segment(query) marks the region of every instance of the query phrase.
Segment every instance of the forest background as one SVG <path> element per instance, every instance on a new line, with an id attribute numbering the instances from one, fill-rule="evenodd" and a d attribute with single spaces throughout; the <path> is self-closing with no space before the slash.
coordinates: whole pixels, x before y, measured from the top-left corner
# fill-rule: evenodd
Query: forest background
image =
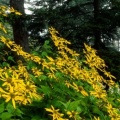
<path id="1" fill-rule="evenodd" d="M 0 34 L 13 41 L 18 45 L 22 47 L 24 51 L 30 54 L 39 55 L 44 59 L 43 62 L 45 62 L 46 56 L 50 56 L 54 58 L 58 57 L 57 54 L 57 47 L 61 50 L 63 49 L 58 47 L 60 46 L 55 46 L 51 40 L 52 39 L 60 39 L 62 42 L 62 38 L 66 39 L 70 42 L 63 41 L 63 43 L 68 44 L 68 49 L 63 45 L 66 48 L 65 51 L 69 53 L 68 56 L 76 57 L 76 54 L 79 53 L 82 57 L 76 59 L 82 63 L 82 67 L 89 70 L 91 66 L 86 65 L 86 63 L 82 62 L 85 59 L 83 52 L 83 49 L 86 49 L 90 52 L 95 49 L 97 50 L 96 54 L 102 58 L 107 66 L 109 66 L 105 69 L 117 78 L 114 80 L 118 85 L 120 79 L 119 70 L 120 72 L 119 42 L 118 43 L 118 50 L 114 46 L 114 41 L 119 41 L 120 36 L 119 30 L 120 24 L 120 0 L 53 0 L 35 1 L 30 3 L 33 5 L 29 9 L 33 14 L 25 14 L 24 4 L 31 2 L 23 0 L 19 1 L 17 0 L 13 0 L 7 1 L 1 0 L 0 2 L 1 6 L 12 7 L 23 15 L 17 15 L 10 11 L 10 12 L 6 9 L 5 13 L 7 17 L 2 14 L 0 19 L 2 23 L 7 29 L 7 35 L 1 31 Z M 91 118 L 97 119 L 97 117 L 103 119 L 109 119 L 108 118 L 104 109 L 102 114 L 100 108 L 95 105 L 91 107 L 94 109 L 94 114 L 90 111 L 89 115 L 87 115 L 87 111 L 80 108 L 72 108 L 66 107 L 69 104 L 73 104 L 76 106 L 80 104 L 77 97 L 75 101 L 75 98 L 77 95 L 72 98 L 73 99 L 69 98 L 72 91 L 68 90 L 69 95 L 60 92 L 60 89 L 64 90 L 67 88 L 63 88 L 57 89 L 57 84 L 53 80 L 51 84 L 46 80 L 48 75 L 52 80 L 55 76 L 48 72 L 56 70 L 50 66 L 48 68 L 46 62 L 46 66 L 43 64 L 43 67 L 50 70 L 45 70 L 42 75 L 39 79 L 42 79 L 46 81 L 47 85 L 46 87 L 44 81 L 41 86 L 39 85 L 40 89 L 43 93 L 48 104 L 46 107 L 44 104 L 40 107 L 36 108 L 37 104 L 42 105 L 38 102 L 28 107 L 32 108 L 32 106 L 35 110 L 35 115 L 31 116 L 27 115 L 27 108 L 22 108 L 24 114 L 18 109 L 17 115 L 8 115 L 11 117 L 19 117 L 27 119 L 46 119 L 50 118 L 46 118 L 46 112 L 44 112 L 43 116 L 38 114 L 37 112 L 45 107 L 49 112 L 54 111 L 54 107 L 52 106 L 53 111 L 47 108 L 53 102 L 56 108 L 60 108 L 63 113 L 63 108 L 56 102 L 52 99 L 60 97 L 55 95 L 57 94 L 61 94 L 66 97 L 61 102 L 65 107 L 68 110 L 66 116 L 69 115 L 70 119 L 81 119 L 79 115 L 80 113 L 82 118 L 93 119 Z M 24 54 L 18 53 L 23 56 L 16 55 L 15 53 L 11 52 L 11 48 L 7 47 L 1 43 L 1 52 L 0 53 L 2 57 L 0 58 L 2 67 L 9 66 L 7 65 L 13 66 L 17 64 L 15 61 L 20 60 L 26 65 L 26 60 L 23 58 L 29 59 Z M 59 67 L 59 72 L 56 73 L 56 76 L 61 80 L 63 76 L 67 79 L 69 78 L 62 74 L 64 73 L 66 74 L 69 73 L 71 81 L 72 81 L 71 71 L 62 71 Z M 67 84 L 69 87 L 77 89 L 78 84 L 82 86 L 81 91 L 84 91 L 83 96 L 88 96 L 88 94 L 82 88 L 84 86 L 82 82 L 78 83 L 70 82 L 72 83 Z M 37 65 L 29 61 L 27 64 L 28 73 L 26 74 L 31 74 L 31 69 Z M 99 75 L 107 78 L 102 74 L 106 72 L 101 70 L 101 68 L 97 67 L 97 68 L 94 72 L 98 71 Z M 4 107 L 1 111 L 2 116 L 1 119 L 4 119 L 5 115 Z M 56 114 L 59 116 L 58 118 L 54 118 L 53 113 L 53 119 L 58 119 L 62 118 L 62 114 Z M 105 90 L 109 90 L 109 84 L 108 86 L 105 81 Z M 113 95 L 110 100 L 112 105 L 115 98 Z M 47 57 L 47 61 L 56 62 L 51 58 Z M 85 47 L 85 43 L 91 46 L 92 48 Z M 91 54 L 92 60 L 96 56 L 92 57 L 94 52 Z M 56 84 L 56 88 L 55 86 L 54 90 L 52 84 Z M 94 60 L 95 63 L 99 65 L 99 62 Z M 52 90 L 57 93 L 52 95 Z M 109 105 L 106 101 L 105 106 Z M 71 53 L 69 49 L 74 50 Z M 35 80 L 38 78 L 32 76 Z M 65 99 L 68 99 L 64 105 Z M 90 109 L 87 105 L 87 103 L 83 103 Z M 115 102 L 114 107 L 117 106 Z M 67 66 L 73 68 L 73 66 Z M 74 79 L 80 79 L 79 77 Z M 38 80 L 36 84 L 39 84 Z M 49 97 L 50 101 L 47 101 Z M 1 106 L 5 106 L 2 103 Z M 75 114 L 72 116 L 72 112 Z M 74 56 L 74 51 L 76 52 Z M 85 53 L 90 54 L 90 53 L 84 52 Z M 30 58 L 34 61 L 32 57 Z M 84 84 L 89 84 L 85 82 Z M 109 74 L 106 75 L 109 77 Z M 60 32 L 58 33 L 54 31 Z M 64 58 L 65 60 L 68 58 Z M 33 112 L 32 110 L 29 112 Z M 55 28 L 56 30 L 52 29 Z M 52 35 L 52 37 L 49 36 Z M 68 43 L 71 42 L 71 44 Z M 86 100 L 89 101 L 89 99 Z"/>
<path id="2" fill-rule="evenodd" d="M 25 30 L 29 33 L 28 37 L 29 41 L 32 40 L 36 40 L 36 42 L 32 42 L 34 45 L 38 43 L 43 44 L 45 40 L 46 39 L 50 39 L 48 38 L 49 34 L 48 29 L 51 25 L 52 26 L 57 29 L 62 36 L 72 42 L 71 48 L 73 48 L 79 51 L 84 47 L 83 43 L 88 43 L 94 47 L 96 49 L 100 49 L 99 51 L 99 55 L 104 59 L 105 59 L 106 63 L 109 67 L 109 71 L 115 76 L 119 76 L 119 66 L 118 68 L 119 59 L 117 54 L 119 50 L 119 28 L 120 24 L 119 22 L 120 18 L 119 13 L 120 9 L 119 0 L 94 0 L 96 1 L 88 0 L 71 0 L 67 1 L 63 0 L 59 0 L 53 1 L 46 0 L 44 1 L 36 1 L 32 2 L 28 1 L 25 1 L 26 4 L 32 4 L 32 7 L 26 9 L 30 9 L 31 12 L 32 10 L 32 14 L 26 14 L 24 20 L 24 25 L 27 30 Z M 9 1 L 6 2 L 2 0 L 0 2 L 9 6 Z M 20 6 L 24 3 L 16 3 Z M 47 32 L 43 35 L 40 34 L 45 31 Z M 24 12 L 23 8 L 18 8 L 21 9 L 20 11 Z M 16 38 L 17 39 L 16 43 L 18 42 L 18 38 L 17 33 Z M 20 28 L 17 27 L 17 30 L 20 31 Z M 28 43 L 24 43 L 26 47 Z M 111 47 L 116 45 L 116 49 L 115 51 L 115 47 Z M 117 71 L 116 72 L 116 68 L 117 66 Z M 10 24 L 10 19 L 9 22 Z M 11 36 L 12 38 L 12 33 Z M 22 37 L 25 38 L 27 37 Z"/>

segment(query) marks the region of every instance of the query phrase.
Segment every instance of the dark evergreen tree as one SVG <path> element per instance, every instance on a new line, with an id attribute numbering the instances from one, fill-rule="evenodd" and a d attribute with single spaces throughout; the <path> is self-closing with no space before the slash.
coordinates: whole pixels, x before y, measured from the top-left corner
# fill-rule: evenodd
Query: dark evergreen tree
<path id="1" fill-rule="evenodd" d="M 53 27 L 57 29 L 63 37 L 69 40 L 73 43 L 73 47 L 75 48 L 76 47 L 80 48 L 83 44 L 85 42 L 92 42 L 96 45 L 94 45 L 97 49 L 99 48 L 103 48 L 107 45 L 103 45 L 106 44 L 111 43 L 112 39 L 113 41 L 114 34 L 116 34 L 117 27 L 120 27 L 119 23 L 120 15 L 119 11 L 120 7 L 119 5 L 120 3 L 118 0 L 91 0 L 82 0 L 84 1 L 78 0 L 45 0 L 43 1 L 38 1 L 36 2 L 36 6 L 40 6 L 42 7 L 37 9 L 37 8 L 33 10 L 33 14 L 28 17 L 28 19 L 30 19 L 28 28 L 31 32 L 31 35 L 33 38 L 40 35 L 39 32 L 42 32 L 52 26 Z"/>
<path id="2" fill-rule="evenodd" d="M 29 49 L 28 36 L 27 30 L 25 24 L 25 17 L 24 4 L 24 0 L 18 0 L 20 1 L 16 0 L 10 0 L 10 7 L 12 7 L 16 10 L 20 12 L 22 15 L 18 16 L 14 16 L 12 19 L 13 22 L 12 23 L 13 30 L 14 40 L 16 44 L 20 45 L 23 49 L 25 51 L 29 52 Z"/>

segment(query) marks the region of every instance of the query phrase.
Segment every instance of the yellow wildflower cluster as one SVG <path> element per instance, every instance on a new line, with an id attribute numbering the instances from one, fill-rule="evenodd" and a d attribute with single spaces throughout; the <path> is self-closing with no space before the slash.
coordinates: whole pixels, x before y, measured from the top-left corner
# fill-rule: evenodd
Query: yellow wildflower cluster
<path id="1" fill-rule="evenodd" d="M 88 72 L 92 74 L 90 75 L 91 77 L 88 81 L 88 83 L 92 86 L 94 90 L 92 91 L 90 91 L 90 95 L 96 96 L 95 97 L 103 100 L 105 102 L 103 102 L 106 107 L 108 112 L 111 119 L 112 120 L 119 120 L 120 118 L 120 114 L 117 112 L 120 110 L 116 110 L 118 109 L 112 107 L 112 106 L 107 99 L 108 95 L 107 97 L 107 93 L 105 89 L 104 88 L 103 83 L 105 83 L 110 87 L 114 86 L 115 88 L 115 82 L 112 80 L 116 78 L 109 73 L 111 72 L 107 72 L 105 69 L 106 66 L 104 62 L 100 57 L 96 55 L 96 50 L 95 50 L 89 46 L 85 45 L 86 51 L 84 49 L 85 57 L 86 55 L 86 60 L 85 62 L 89 65 L 90 69 L 90 72 Z M 107 80 L 103 78 L 103 77 L 99 75 L 98 70 L 97 72 L 98 68 L 108 79 Z M 95 119 L 97 119 L 96 117 Z"/>
<path id="2" fill-rule="evenodd" d="M 44 109 L 52 114 L 48 114 L 51 116 L 52 116 L 52 120 L 68 120 L 70 119 L 63 118 L 64 114 L 61 114 L 59 111 L 59 109 L 55 109 L 51 104 L 51 108 L 46 108 Z M 69 116 L 69 118 L 74 120 L 78 120 L 76 116 L 79 114 L 78 112 L 74 111 L 66 111 L 68 116 Z M 80 118 L 79 117 L 79 119 L 80 119 Z"/>
<path id="3" fill-rule="evenodd" d="M 71 118 L 75 120 L 78 120 L 76 116 L 79 114 L 78 112 L 74 111 L 67 111 L 67 116 L 68 114 L 69 118 Z M 80 118 L 79 117 L 79 119 L 80 119 Z"/>
<path id="4" fill-rule="evenodd" d="M 58 31 L 57 31 L 53 28 L 52 27 L 50 28 L 49 29 L 51 36 L 52 39 L 55 45 L 59 51 L 58 52 L 61 56 L 62 54 L 62 57 L 67 59 L 68 57 L 68 55 L 75 56 L 73 57 L 78 56 L 80 55 L 75 52 L 77 51 L 74 51 L 67 47 L 68 44 L 72 44 L 70 42 L 65 39 L 56 35 L 59 34 Z"/>
<path id="5" fill-rule="evenodd" d="M 120 120 L 120 116 L 118 112 L 119 112 L 119 109 L 113 108 L 113 106 L 109 103 L 107 103 L 106 107 L 108 112 L 111 119 L 112 120 Z"/>
<path id="6" fill-rule="evenodd" d="M 11 101 L 14 107 L 15 109 L 16 107 L 16 103 L 20 104 L 24 104 L 25 105 L 32 102 L 33 99 L 41 99 L 41 96 L 37 94 L 37 89 L 29 75 L 28 70 L 27 72 L 26 66 L 23 65 L 21 61 L 18 61 L 18 66 L 16 67 L 12 66 L 14 67 L 7 66 L 7 67 L 0 68 L 0 79 L 1 83 L 0 90 L 0 98 L 4 98 L 6 102 L 10 102 Z M 22 54 L 26 54 L 22 51 L 22 49 L 21 47 L 16 45 L 13 41 L 9 40 L 7 40 L 4 36 L 0 36 L 0 41 L 7 45 L 12 51 L 18 51 Z M 12 8 L 9 8 L 4 6 L 0 6 L 0 14 L 6 17 L 8 16 L 7 11 L 13 12 L 18 15 L 22 15 L 21 14 Z M 0 29 L 6 33 L 7 33 L 5 28 L 3 24 L 1 22 L 0 25 Z"/>
<path id="7" fill-rule="evenodd" d="M 14 9 L 13 8 L 13 7 L 2 6 L 1 4 L 0 9 L 0 15 L 7 17 L 8 15 L 8 13 L 15 13 L 17 15 L 23 15 L 21 13 Z"/>
<path id="8" fill-rule="evenodd" d="M 100 83 L 104 82 L 110 83 L 110 85 L 114 85 L 114 81 L 111 79 L 116 77 L 112 76 L 109 72 L 108 73 L 105 69 L 106 66 L 104 62 L 100 57 L 96 55 L 96 50 L 95 50 L 89 46 L 85 44 L 85 48 L 84 51 L 86 59 L 85 63 L 89 65 L 90 67 L 90 69 L 86 69 L 86 67 L 81 68 L 81 64 L 78 60 L 79 54 L 72 50 L 67 47 L 67 44 L 70 44 L 70 42 L 66 42 L 68 41 L 62 38 L 57 36 L 58 32 L 53 28 L 50 28 L 51 37 L 54 42 L 55 45 L 59 48 L 58 51 L 58 53 L 62 56 L 60 57 L 56 57 L 56 59 L 55 60 L 51 60 L 51 62 L 55 63 L 56 67 L 58 68 L 55 68 L 66 74 L 69 74 L 71 78 L 75 79 L 79 79 L 83 80 L 87 82 L 95 87 L 94 83 L 95 84 L 99 84 L 100 86 Z M 106 75 L 109 79 L 110 80 L 106 81 L 102 76 L 100 76 L 97 70 L 98 69 Z M 102 84 L 101 85 L 101 87 L 103 87 Z"/>
<path id="9" fill-rule="evenodd" d="M 34 56 L 28 53 L 23 51 L 21 46 L 16 44 L 15 43 L 14 41 L 7 39 L 3 36 L 0 36 L 0 41 L 4 43 L 7 47 L 11 49 L 11 51 L 13 51 L 17 53 L 17 55 L 21 55 L 22 56 L 27 60 L 31 60 L 40 64 L 40 60 L 41 60 L 38 56 Z"/>
<path id="10" fill-rule="evenodd" d="M 61 114 L 59 111 L 59 109 L 56 110 L 51 104 L 51 108 L 45 108 L 46 110 L 47 111 L 52 113 L 48 115 L 52 116 L 52 120 L 69 120 L 64 118 L 63 119 L 64 114 Z"/>
<path id="11" fill-rule="evenodd" d="M 96 55 L 96 50 L 85 44 L 85 48 L 84 51 L 86 59 L 84 63 L 86 65 L 82 66 L 82 63 L 79 62 L 79 54 L 73 50 L 72 50 L 66 46 L 71 43 L 64 39 L 56 35 L 59 34 L 54 28 L 50 28 L 51 37 L 55 45 L 58 49 L 58 53 L 54 59 L 50 56 L 46 56 L 46 58 L 41 58 L 38 56 L 33 55 L 23 51 L 21 47 L 19 45 L 15 44 L 15 42 L 5 38 L 4 36 L 0 36 L 0 41 L 2 42 L 9 48 L 13 51 L 17 53 L 17 55 L 23 56 L 23 58 L 27 61 L 31 61 L 35 62 L 40 66 L 38 67 L 34 67 L 31 69 L 33 74 L 36 78 L 41 76 L 42 75 L 47 75 L 47 77 L 56 80 L 53 82 L 64 82 L 64 83 L 68 88 L 72 88 L 73 89 L 77 92 L 83 97 L 86 98 L 89 96 L 93 96 L 101 101 L 107 110 L 109 115 L 110 116 L 112 120 L 118 120 L 120 119 L 120 115 L 118 114 L 118 110 L 112 107 L 112 106 L 107 99 L 108 96 L 103 84 L 104 83 L 108 84 L 111 87 L 115 85 L 114 81 L 115 77 L 105 70 L 106 66 L 104 62 L 100 57 Z M 0 68 L 0 79 L 2 83 L 0 87 L 0 97 L 5 99 L 6 103 L 7 102 L 11 101 L 15 109 L 16 103 L 20 104 L 24 104 L 31 103 L 33 98 L 34 99 L 41 99 L 41 97 L 37 92 L 37 88 L 32 79 L 26 67 L 26 66 L 23 65 L 21 61 L 18 61 L 18 66 L 16 67 L 9 67 Z M 56 110 L 52 105 L 51 108 L 46 108 L 45 107 L 46 111 L 50 112 L 53 120 L 67 120 L 62 113 L 59 112 L 59 109 Z M 69 115 L 69 119 L 70 118 L 75 120 L 77 118 L 74 116 L 78 115 L 78 111 L 74 111 L 70 110 L 72 111 L 67 111 L 67 115 Z M 90 85 L 91 89 L 90 90 L 84 89 L 84 86 L 76 84 L 80 82 Z M 56 72 L 59 72 L 63 74 L 64 77 L 63 80 L 60 79 L 62 78 L 56 77 Z M 6 7 L 0 7 L 0 8 L 2 12 L 0 14 L 4 15 L 7 9 Z M 102 72 L 107 78 L 107 80 L 100 76 L 98 70 Z M 1 29 L 6 33 L 4 26 L 0 22 L 0 29 Z M 10 8 L 10 11 L 19 14 L 14 11 L 13 8 Z M 94 119 L 98 120 L 101 118 L 97 117 L 99 118 L 94 117 Z M 48 72 L 44 73 L 45 69 Z M 53 87 L 51 83 L 49 84 Z"/>
<path id="12" fill-rule="evenodd" d="M 10 13 L 13 13 L 17 15 L 23 15 L 21 13 L 11 7 L 4 6 L 0 5 L 0 15 L 6 17 L 8 17 Z M 3 21 L 1 21 L 0 24 L 0 29 L 5 33 L 7 33 L 7 31 L 4 26 Z"/>
<path id="13" fill-rule="evenodd" d="M 66 81 L 66 85 L 69 87 L 71 87 L 77 91 L 78 92 L 79 92 L 84 96 L 88 96 L 88 94 L 84 89 L 82 86 L 78 86 L 77 84 L 73 82 L 73 84 L 70 84 L 70 83 Z"/>
<path id="14" fill-rule="evenodd" d="M 8 67 L 0 68 L 0 79 L 2 82 L 2 84 L 0 88 L 0 97 L 4 98 L 6 102 L 12 101 L 12 103 L 14 107 L 15 109 L 16 107 L 16 103 L 22 104 L 26 104 L 25 105 L 32 102 L 32 99 L 40 99 L 41 97 L 41 96 L 37 94 L 36 87 L 32 81 L 25 67 L 25 65 L 24 67 L 20 61 L 19 62 L 18 68 L 12 67 Z"/>
<path id="15" fill-rule="evenodd" d="M 85 47 L 85 48 L 83 52 L 85 53 L 86 58 L 86 62 L 92 69 L 94 67 L 101 70 L 105 68 L 106 66 L 103 59 L 102 59 L 98 56 L 96 56 L 96 50 L 85 44 L 84 43 Z M 86 49 L 86 50 L 85 51 L 85 49 Z"/>
<path id="16" fill-rule="evenodd" d="M 86 51 L 85 49 L 84 51 L 86 59 L 85 63 L 89 65 L 90 69 L 89 75 L 90 79 L 88 79 L 88 83 L 92 86 L 94 90 L 89 92 L 91 93 L 89 94 L 96 96 L 98 98 L 102 98 L 100 99 L 106 100 L 107 95 L 106 90 L 104 90 L 103 82 L 104 83 L 105 83 L 109 86 L 114 86 L 115 84 L 116 83 L 112 80 L 116 78 L 110 74 L 110 73 L 105 70 L 106 66 L 103 59 L 102 59 L 98 56 L 96 54 L 96 50 L 95 50 L 89 46 L 85 44 Z M 103 78 L 103 77 L 99 75 L 98 70 L 99 70 L 109 79 L 107 80 Z"/>
<path id="17" fill-rule="evenodd" d="M 98 56 L 96 54 L 96 50 L 85 44 L 85 48 L 84 51 L 86 59 L 85 64 L 90 66 L 89 67 L 91 68 L 81 67 L 81 63 L 76 59 L 80 56 L 74 51 L 70 50 L 67 46 L 67 44 L 70 44 L 70 42 L 68 42 L 64 39 L 60 37 L 57 36 L 57 34 L 59 34 L 54 28 L 50 28 L 51 37 L 53 41 L 58 48 L 58 53 L 59 53 L 61 57 L 56 57 L 56 60 L 55 58 L 54 62 L 56 65 L 56 69 L 60 70 L 61 72 L 70 76 L 72 78 L 70 79 L 65 81 L 65 83 L 68 88 L 70 87 L 74 89 L 78 92 L 79 92 L 84 96 L 92 95 L 93 96 L 97 98 L 102 100 L 104 104 L 106 104 L 108 103 L 107 96 L 108 98 L 107 93 L 103 84 L 104 83 L 105 83 L 111 87 L 115 85 L 115 82 L 112 80 L 116 78 L 110 74 L 110 73 L 105 70 L 106 66 L 104 60 L 103 60 Z M 92 91 L 85 91 L 83 87 L 76 84 L 74 80 L 74 82 L 72 82 L 73 78 L 75 80 L 81 80 L 91 85 L 93 89 Z M 107 80 L 100 76 L 98 70 L 102 72 L 108 79 Z M 118 112 L 114 112 L 113 114 L 117 116 L 119 119 L 120 115 L 116 113 Z M 113 119 L 112 112 L 109 116 Z M 94 118 L 96 119 L 100 119 L 99 116 L 98 118 Z M 51 62 L 53 61 L 52 59 Z"/>
<path id="18" fill-rule="evenodd" d="M 36 67 L 31 69 L 33 70 L 32 71 L 35 76 L 36 77 L 37 77 L 43 74 L 43 72 L 39 69 Z"/>
<path id="19" fill-rule="evenodd" d="M 1 22 L 0 24 L 0 29 L 4 31 L 4 33 L 8 33 L 7 32 L 3 24 Z"/>
<path id="20" fill-rule="evenodd" d="M 46 59 L 41 58 L 28 53 L 24 52 L 21 47 L 15 44 L 14 41 L 9 40 L 2 36 L 0 38 L 1 42 L 2 42 L 13 51 L 22 56 L 27 60 L 31 60 L 37 63 L 42 66 L 40 70 L 36 67 L 32 68 L 32 71 L 35 76 L 35 77 L 39 77 L 40 75 L 44 74 L 44 70 L 48 68 L 49 72 L 47 72 L 48 77 L 56 80 L 59 81 L 59 80 L 60 79 L 55 76 L 56 71 L 59 71 L 65 75 L 70 77 L 70 79 L 64 81 L 66 85 L 67 86 L 72 88 L 78 92 L 79 92 L 85 97 L 89 96 L 87 95 L 92 95 L 99 99 L 102 99 L 106 105 L 107 98 L 107 94 L 105 90 L 104 89 L 103 82 L 106 82 L 112 86 L 114 85 L 114 80 L 113 82 L 112 78 L 115 78 L 105 70 L 105 65 L 104 61 L 97 56 L 95 55 L 96 51 L 90 47 L 86 45 L 85 44 L 86 51 L 84 50 L 85 55 L 86 53 L 86 62 L 84 62 L 90 66 L 90 68 L 82 67 L 81 68 L 81 64 L 78 60 L 79 54 L 72 50 L 67 47 L 67 44 L 71 44 L 65 40 L 66 39 L 61 38 L 56 35 L 58 33 L 54 30 L 56 29 L 50 28 L 51 36 L 55 44 L 58 48 L 58 55 L 54 60 L 52 57 L 46 56 Z M 5 98 L 7 103 L 11 99 L 14 106 L 15 108 L 15 103 L 19 103 L 24 104 L 31 103 L 31 98 L 40 98 L 42 97 L 38 95 L 36 91 L 36 87 L 29 76 L 29 74 L 27 71 L 25 65 L 24 67 L 20 61 L 19 60 L 18 70 L 15 68 L 7 68 L 9 74 L 7 75 L 6 71 L 4 72 L 2 71 L 1 77 L 3 81 L 4 81 L 5 77 L 9 78 L 9 77 L 15 82 L 12 82 L 12 85 L 5 83 L 7 87 L 3 88 L 1 86 L 1 97 Z M 93 87 L 93 91 L 85 91 L 84 88 L 76 83 L 79 79 L 89 84 Z M 52 107 L 51 114 L 53 118 L 53 120 L 62 119 L 63 114 L 61 114 Z M 97 70 L 98 69 L 104 73 L 110 80 L 106 80 L 101 76 L 99 74 Z M 20 82 L 16 82 L 19 78 Z M 14 93 L 14 95 L 11 96 L 11 93 Z M 50 112 L 48 108 L 45 109 Z M 11 70 L 14 69 L 14 72 L 9 70 Z M 3 83 L 3 87 L 4 86 L 4 82 Z M 18 90 L 17 86 L 18 88 L 19 87 L 19 91 Z M 23 86 L 21 87 L 18 86 Z"/>

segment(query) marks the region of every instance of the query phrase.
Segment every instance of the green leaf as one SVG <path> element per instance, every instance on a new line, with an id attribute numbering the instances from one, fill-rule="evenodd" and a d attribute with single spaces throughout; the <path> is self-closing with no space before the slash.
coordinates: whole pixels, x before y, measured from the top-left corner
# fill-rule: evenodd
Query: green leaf
<path id="1" fill-rule="evenodd" d="M 8 56 L 8 60 L 15 62 L 12 56 Z"/>
<path id="2" fill-rule="evenodd" d="M 12 114 L 8 112 L 5 112 L 1 114 L 0 117 L 2 120 L 10 120 L 10 119 L 12 116 Z"/>
<path id="3" fill-rule="evenodd" d="M 43 75 L 41 75 L 40 78 L 42 80 L 46 80 L 47 78 L 47 76 Z"/>
<path id="4" fill-rule="evenodd" d="M 31 77 L 33 81 L 36 81 L 36 77 L 34 75 L 30 74 L 30 78 Z"/>
<path id="5" fill-rule="evenodd" d="M 66 103 L 64 103 L 60 101 L 60 103 L 64 105 L 65 109 L 69 111 L 74 110 L 75 110 L 79 109 L 81 112 L 80 108 L 78 108 L 79 104 L 80 104 L 80 100 L 75 101 L 71 102 L 70 100 Z"/>
<path id="6" fill-rule="evenodd" d="M 1 42 L 0 43 L 0 49 L 3 49 L 5 45 Z M 2 53 L 2 52 L 1 51 L 1 53 Z"/>
<path id="7" fill-rule="evenodd" d="M 33 61 L 29 61 L 28 63 L 27 61 L 27 69 L 30 70 L 34 65 L 35 67 L 35 63 Z"/>
<path id="8" fill-rule="evenodd" d="M 10 103 L 8 103 L 6 107 L 6 111 L 7 109 L 9 113 L 13 113 L 15 109 L 14 108 L 12 104 Z"/>
<path id="9" fill-rule="evenodd" d="M 21 117 L 22 117 L 23 112 L 19 109 L 17 108 L 16 110 L 15 108 L 14 115 Z"/>
<path id="10" fill-rule="evenodd" d="M 71 101 L 70 100 L 66 103 L 64 103 L 60 101 L 61 104 L 64 105 L 64 106 L 67 111 L 70 105 Z"/>
<path id="11" fill-rule="evenodd" d="M 56 72 L 55 75 L 57 78 L 61 78 L 62 80 L 63 76 L 63 73 L 59 72 Z"/>
<path id="12" fill-rule="evenodd" d="M 47 52 L 42 52 L 42 57 L 48 56 Z"/>
<path id="13" fill-rule="evenodd" d="M 75 101 L 71 102 L 68 108 L 68 110 L 77 110 L 78 105 L 80 104 L 80 100 Z"/>
<path id="14" fill-rule="evenodd" d="M 6 62 L 4 62 L 2 63 L 3 67 L 8 67 L 10 65 Z"/>
<path id="15" fill-rule="evenodd" d="M 8 103 L 6 107 L 6 109 L 8 112 L 9 113 L 13 115 L 22 117 L 23 112 L 19 109 L 18 108 L 14 109 L 13 105 L 10 103 Z"/>
<path id="16" fill-rule="evenodd" d="M 41 117 L 38 115 L 34 115 L 36 116 L 33 116 L 31 120 L 40 120 Z"/>
<path id="17" fill-rule="evenodd" d="M 44 44 L 48 45 L 49 44 L 49 40 L 46 40 Z"/>
<path id="18" fill-rule="evenodd" d="M 35 51 L 32 51 L 32 54 L 36 56 L 39 56 L 39 53 Z"/>
<path id="19" fill-rule="evenodd" d="M 4 111 L 5 107 L 4 108 L 4 103 L 0 104 L 0 113 L 2 113 Z"/>
<path id="20" fill-rule="evenodd" d="M 103 112 L 101 112 L 101 110 L 96 106 L 94 106 L 93 109 L 93 113 L 95 113 L 101 116 L 105 116 L 103 114 Z"/>
<path id="21" fill-rule="evenodd" d="M 79 107 L 77 107 L 77 112 L 81 112 L 83 110 Z"/>
<path id="22" fill-rule="evenodd" d="M 41 90 L 44 94 L 49 95 L 50 95 L 51 91 L 51 89 L 47 86 L 42 86 L 41 84 Z"/>

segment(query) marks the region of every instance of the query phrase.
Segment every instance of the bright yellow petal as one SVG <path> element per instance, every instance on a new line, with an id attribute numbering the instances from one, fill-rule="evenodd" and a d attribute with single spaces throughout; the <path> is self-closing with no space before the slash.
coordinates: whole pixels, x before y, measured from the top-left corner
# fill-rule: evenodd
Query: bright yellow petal
<path id="1" fill-rule="evenodd" d="M 10 101 L 11 97 L 10 96 L 8 97 L 7 98 L 5 101 L 6 102 Z"/>
<path id="2" fill-rule="evenodd" d="M 50 108 L 45 108 L 45 110 L 49 112 L 53 112 L 54 111 Z"/>
<path id="3" fill-rule="evenodd" d="M 16 108 L 15 100 L 13 99 L 12 98 L 12 103 L 14 108 Z"/>

